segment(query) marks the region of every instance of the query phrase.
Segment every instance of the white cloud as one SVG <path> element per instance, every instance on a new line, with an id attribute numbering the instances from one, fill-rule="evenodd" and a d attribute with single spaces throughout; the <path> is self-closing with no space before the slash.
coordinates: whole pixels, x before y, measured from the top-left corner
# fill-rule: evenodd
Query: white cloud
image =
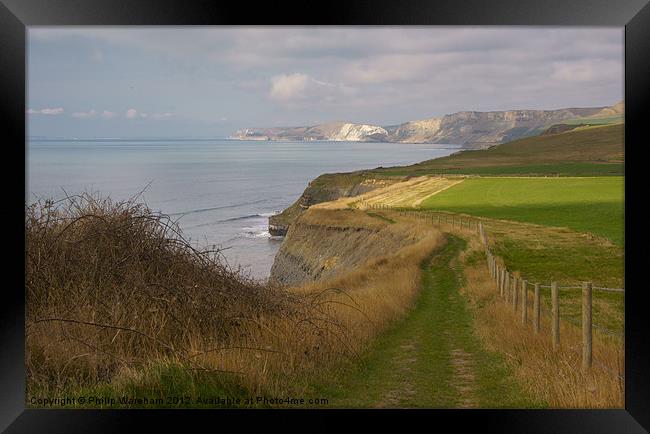
<path id="1" fill-rule="evenodd" d="M 331 102 L 354 93 L 354 89 L 343 85 L 339 85 L 315 79 L 307 74 L 298 73 L 276 75 L 270 79 L 270 87 L 268 95 L 271 100 L 289 105 L 295 105 L 309 101 L 313 103 Z"/>
<path id="2" fill-rule="evenodd" d="M 58 115 L 63 113 L 64 111 L 64 109 L 60 107 L 56 108 L 45 108 L 41 110 L 41 114 L 48 115 Z"/>
<path id="3" fill-rule="evenodd" d="M 125 114 L 126 118 L 130 119 L 134 119 L 138 118 L 143 119 L 150 119 L 161 120 L 170 118 L 174 115 L 170 112 L 152 113 L 140 112 L 133 108 L 127 110 Z M 113 116 L 105 116 L 109 118 Z M 104 112 L 107 113 L 112 113 L 110 112 Z"/>
<path id="4" fill-rule="evenodd" d="M 166 112 L 162 113 L 152 113 L 150 117 L 157 120 L 167 119 L 173 116 L 173 114 L 169 112 Z"/>
<path id="5" fill-rule="evenodd" d="M 94 118 L 97 114 L 97 112 L 93 109 L 89 110 L 91 111 L 85 112 L 78 112 L 72 113 L 71 117 L 82 119 Z"/>
<path id="6" fill-rule="evenodd" d="M 64 113 L 64 109 L 62 107 L 59 107 L 55 108 L 46 108 L 35 110 L 37 109 L 30 109 L 26 110 L 27 114 L 32 114 L 53 115 L 59 115 L 63 113 Z"/>
<path id="7" fill-rule="evenodd" d="M 293 74 L 285 74 L 276 76 L 271 78 L 271 87 L 269 93 L 270 98 L 279 101 L 288 101 L 303 98 L 308 85 L 310 84 L 310 78 L 307 74 L 295 73 Z"/>

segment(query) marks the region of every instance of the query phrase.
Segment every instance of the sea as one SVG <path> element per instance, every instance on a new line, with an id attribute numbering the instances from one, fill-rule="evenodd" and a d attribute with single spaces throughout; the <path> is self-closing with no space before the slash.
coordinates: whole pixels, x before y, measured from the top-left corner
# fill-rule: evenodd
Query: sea
<path id="1" fill-rule="evenodd" d="M 460 149 L 459 145 L 343 142 L 288 142 L 215 139 L 108 139 L 82 140 L 53 139 L 30 139 L 27 144 L 26 201 L 30 203 L 38 199 L 56 199 L 83 192 L 91 192 L 117 200 L 127 199 L 144 190 L 139 198 L 152 209 L 164 213 L 178 222 L 185 238 L 198 248 L 220 249 L 225 261 L 233 268 L 241 267 L 242 272 L 255 279 L 264 280 L 269 276 L 274 257 L 282 241 L 282 237 L 271 237 L 268 231 L 268 217 L 281 211 L 296 200 L 311 180 L 322 174 L 409 164 L 450 154 Z"/>

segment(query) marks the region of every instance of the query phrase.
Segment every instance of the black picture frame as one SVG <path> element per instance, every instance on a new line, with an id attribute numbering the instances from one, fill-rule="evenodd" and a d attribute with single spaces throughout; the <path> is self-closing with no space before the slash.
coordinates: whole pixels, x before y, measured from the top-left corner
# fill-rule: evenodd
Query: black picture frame
<path id="1" fill-rule="evenodd" d="M 483 1 L 479 0 L 409 1 L 370 0 L 290 3 L 221 3 L 210 1 L 166 0 L 0 0 L 0 81 L 2 88 L 0 109 L 6 124 L 2 131 L 5 166 L 2 175 L 6 187 L 4 214 L 12 228 L 5 230 L 5 254 L 15 262 L 4 267 L 0 327 L 0 428 L 9 432 L 124 432 L 143 422 L 147 431 L 185 429 L 201 422 L 214 430 L 224 429 L 226 421 L 237 430 L 248 430 L 251 423 L 263 423 L 261 429 L 337 429 L 341 423 L 336 416 L 362 417 L 365 429 L 381 426 L 387 428 L 393 422 L 402 429 L 421 423 L 423 427 L 449 427 L 460 431 L 471 426 L 490 432 L 585 432 L 596 433 L 647 432 L 650 428 L 650 350 L 648 305 L 642 270 L 645 262 L 641 204 L 643 187 L 634 183 L 643 162 L 640 153 L 650 143 L 646 126 L 650 93 L 650 4 L 645 0 L 545 0 L 529 1 L 513 0 Z M 625 26 L 625 115 L 626 275 L 625 331 L 626 351 L 625 409 L 575 410 L 199 410 L 47 410 L 25 409 L 24 322 L 24 257 L 25 152 L 26 26 L 55 25 L 191 25 L 213 25 L 265 24 L 372 25 L 488 25 Z"/>

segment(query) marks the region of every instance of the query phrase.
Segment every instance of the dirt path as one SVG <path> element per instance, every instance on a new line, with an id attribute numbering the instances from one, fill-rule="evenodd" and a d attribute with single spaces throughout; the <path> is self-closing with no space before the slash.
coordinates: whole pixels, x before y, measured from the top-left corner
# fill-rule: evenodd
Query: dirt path
<path id="1" fill-rule="evenodd" d="M 426 408 L 523 407 L 536 405 L 514 381 L 503 360 L 499 355 L 487 352 L 473 332 L 473 318 L 464 298 L 458 290 L 462 282 L 462 271 L 456 259 L 459 252 L 464 248 L 465 241 L 450 235 L 446 244 L 423 269 L 422 291 L 414 309 L 410 315 L 385 333 L 366 356 L 361 366 L 336 385 L 322 391 L 331 395 L 331 405 L 338 407 Z"/>

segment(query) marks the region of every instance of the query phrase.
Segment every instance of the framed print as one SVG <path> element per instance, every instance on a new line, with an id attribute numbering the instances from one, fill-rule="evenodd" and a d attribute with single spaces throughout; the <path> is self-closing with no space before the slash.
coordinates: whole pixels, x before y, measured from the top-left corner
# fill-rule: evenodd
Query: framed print
<path id="1" fill-rule="evenodd" d="M 335 416 L 363 417 L 372 424 L 445 423 L 463 430 L 476 423 L 489 432 L 646 432 L 648 428 L 648 346 L 640 186 L 648 92 L 650 7 L 644 1 L 592 2 L 365 2 L 255 6 L 206 2 L 40 1 L 3 1 L 1 12 L 7 199 L 6 214 L 17 228 L 6 231 L 10 260 L 2 319 L 2 428 L 10 432 L 124 431 L 137 421 L 171 430 L 191 423 L 284 426 L 309 423 L 335 429 Z"/>

